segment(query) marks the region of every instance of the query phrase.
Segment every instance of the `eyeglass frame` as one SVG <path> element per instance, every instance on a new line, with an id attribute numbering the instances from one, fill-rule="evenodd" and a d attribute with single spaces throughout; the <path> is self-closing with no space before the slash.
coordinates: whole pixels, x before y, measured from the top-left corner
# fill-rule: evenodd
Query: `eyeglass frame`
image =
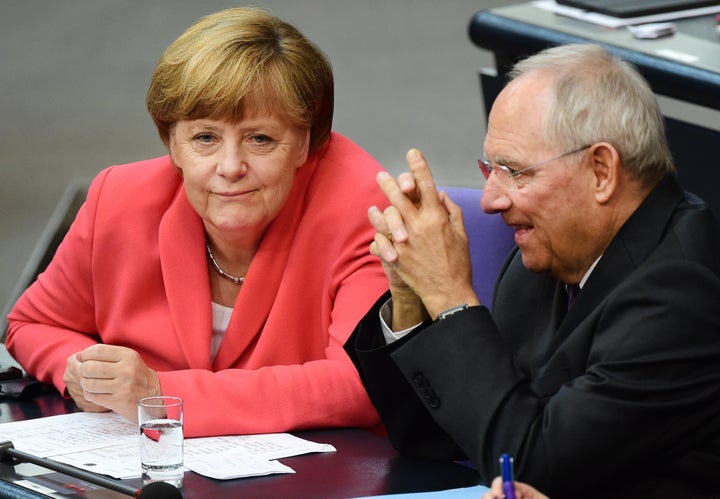
<path id="1" fill-rule="evenodd" d="M 478 164 L 481 171 L 486 180 L 488 180 L 491 174 L 498 169 L 506 173 L 508 178 L 513 180 L 522 174 L 570 155 L 575 154 L 593 146 L 589 144 L 544 161 L 535 164 L 522 169 L 514 169 L 505 165 L 493 165 L 490 161 L 483 159 L 478 159 Z"/>

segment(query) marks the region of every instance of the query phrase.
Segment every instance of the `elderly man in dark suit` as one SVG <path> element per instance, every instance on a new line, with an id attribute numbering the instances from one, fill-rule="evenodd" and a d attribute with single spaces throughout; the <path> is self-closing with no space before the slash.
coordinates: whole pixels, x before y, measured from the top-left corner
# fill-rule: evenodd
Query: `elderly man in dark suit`
<path id="1" fill-rule="evenodd" d="M 427 162 L 416 149 L 408 152 L 409 171 L 394 179 L 385 172 L 377 178 L 392 206 L 368 211 L 377 233 L 370 252 L 381 257 L 392 289 L 364 318 L 346 345 L 394 443 L 401 452 L 426 458 L 471 458 L 487 484 L 498 471 L 497 460 L 500 453 L 514 453 L 517 479 L 530 483 L 555 499 L 601 497 L 719 497 L 720 462 L 720 228 L 703 202 L 680 188 L 664 136 L 662 118 L 651 90 L 634 68 L 595 45 L 574 45 L 549 49 L 520 62 L 490 113 L 481 168 L 487 179 L 481 204 L 484 211 L 499 214 L 515 231 L 515 247 L 497 280 L 492 315 L 472 290 L 466 239 L 460 211 L 446 195 L 437 192 Z M 568 295 L 581 290 L 568 310 Z"/>

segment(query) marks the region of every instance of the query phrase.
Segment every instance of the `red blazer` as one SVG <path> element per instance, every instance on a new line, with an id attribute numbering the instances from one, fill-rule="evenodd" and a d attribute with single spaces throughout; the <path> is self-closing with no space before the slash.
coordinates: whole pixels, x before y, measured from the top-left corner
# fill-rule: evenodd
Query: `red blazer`
<path id="1" fill-rule="evenodd" d="M 168 156 L 106 169 L 93 181 L 86 201 L 49 267 L 21 297 L 9 316 L 8 350 L 30 374 L 65 391 L 62 378 L 67 357 L 97 342 L 125 346 L 136 350 L 150 367 L 158 371 L 163 393 L 184 398 L 186 436 L 259 433 L 334 426 L 373 426 L 378 417 L 343 346 L 355 325 L 388 286 L 379 261 L 367 251 L 375 233 L 367 218 L 367 207 L 387 203 L 374 178 L 382 167 L 357 145 L 334 132 L 328 146 L 308 160 L 298 172 L 287 203 L 269 227 L 249 270 L 215 361 L 210 364 L 211 302 L 203 223 L 186 198 L 181 178 Z"/>

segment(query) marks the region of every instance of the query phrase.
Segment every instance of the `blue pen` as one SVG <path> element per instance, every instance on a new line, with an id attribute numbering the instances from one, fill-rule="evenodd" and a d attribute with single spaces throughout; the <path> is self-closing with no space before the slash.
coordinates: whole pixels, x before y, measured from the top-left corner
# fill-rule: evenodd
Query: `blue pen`
<path id="1" fill-rule="evenodd" d="M 502 486 L 505 499 L 516 499 L 514 487 L 513 457 L 508 454 L 502 454 L 500 458 L 501 473 L 503 482 Z"/>

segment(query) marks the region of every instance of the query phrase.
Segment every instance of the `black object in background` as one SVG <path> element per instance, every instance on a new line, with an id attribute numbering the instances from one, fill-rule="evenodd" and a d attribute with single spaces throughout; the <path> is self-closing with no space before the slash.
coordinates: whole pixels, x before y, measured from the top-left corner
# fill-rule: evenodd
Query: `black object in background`
<path id="1" fill-rule="evenodd" d="M 29 376 L 24 375 L 23 371 L 13 366 L 4 366 L 0 365 L 0 400 L 7 399 L 20 399 L 31 398 L 43 393 L 54 390 L 54 386 L 43 383 Z"/>
<path id="2" fill-rule="evenodd" d="M 611 16 L 621 18 L 636 17 L 690 9 L 720 5 L 720 1 L 716 0 L 556 0 L 557 4 L 564 5 Z"/>
<path id="3" fill-rule="evenodd" d="M 14 366 L 10 366 L 0 365 L 0 381 L 22 378 L 23 374 L 22 370 Z"/>

